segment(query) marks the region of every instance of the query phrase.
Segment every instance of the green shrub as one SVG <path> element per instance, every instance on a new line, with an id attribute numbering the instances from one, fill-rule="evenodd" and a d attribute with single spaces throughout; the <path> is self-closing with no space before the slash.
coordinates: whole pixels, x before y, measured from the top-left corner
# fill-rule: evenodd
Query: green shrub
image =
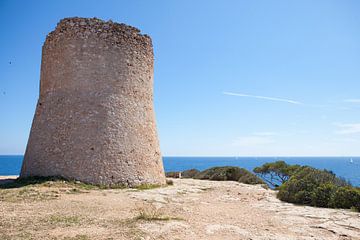
<path id="1" fill-rule="evenodd" d="M 352 186 L 343 179 L 337 177 L 333 172 L 325 170 L 320 170 L 306 166 L 301 168 L 289 178 L 290 179 L 279 187 L 278 198 L 283 201 L 294 203 L 320 207 L 343 208 L 354 208 L 360 211 L 360 190 Z"/>
<path id="2" fill-rule="evenodd" d="M 239 182 L 247 184 L 265 184 L 266 186 L 266 183 L 260 178 L 256 176 L 256 175 L 249 172 L 247 172 L 247 173 L 241 176 L 238 180 L 238 182 Z"/>
<path id="3" fill-rule="evenodd" d="M 240 177 L 241 173 L 240 172 L 237 168 L 233 167 L 212 167 L 214 168 L 210 168 L 203 171 L 194 176 L 194 178 L 199 179 L 204 179 L 220 181 L 230 181 L 228 180 L 237 181 Z"/>
<path id="4" fill-rule="evenodd" d="M 311 183 L 303 179 L 290 178 L 290 180 L 279 187 L 278 198 L 281 200 L 288 202 L 300 204 L 310 204 L 311 202 L 311 193 L 314 189 L 314 188 Z"/>
<path id="5" fill-rule="evenodd" d="M 198 169 L 189 169 L 191 170 L 186 170 L 182 172 L 181 173 L 181 177 L 184 178 L 192 178 L 201 171 L 197 170 Z"/>
<path id="6" fill-rule="evenodd" d="M 330 201 L 329 202 L 329 206 L 335 208 L 354 208 L 360 211 L 360 190 L 350 186 L 347 186 L 343 187 L 339 187 L 334 193 L 331 197 Z"/>
<path id="7" fill-rule="evenodd" d="M 311 201 L 312 199 L 311 205 L 319 207 L 329 207 L 329 203 L 332 196 L 336 190 L 336 186 L 330 183 L 326 184 L 322 184 L 318 187 L 312 192 Z"/>
<path id="8" fill-rule="evenodd" d="M 248 184 L 263 184 L 264 182 L 258 177 L 252 173 L 243 168 L 226 166 L 227 167 L 215 167 L 207 169 L 201 172 L 200 172 L 193 177 L 196 179 L 204 179 L 220 181 L 236 181 Z"/>

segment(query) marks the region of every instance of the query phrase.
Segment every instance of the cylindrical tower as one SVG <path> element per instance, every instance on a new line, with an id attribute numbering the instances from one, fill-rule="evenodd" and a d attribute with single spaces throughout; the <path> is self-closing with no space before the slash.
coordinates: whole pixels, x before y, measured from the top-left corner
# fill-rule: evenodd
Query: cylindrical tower
<path id="1" fill-rule="evenodd" d="M 138 29 L 122 24 L 107 22 L 94 18 L 67 18 L 60 21 L 55 30 L 48 35 L 43 46 L 40 87 L 40 93 L 21 172 L 21 177 L 36 176 L 59 176 L 89 183 L 110 185 L 115 184 L 124 184 L 130 186 L 136 186 L 142 184 L 165 184 L 165 178 L 157 134 L 153 104 L 153 51 L 151 39 L 148 35 L 142 35 Z"/>

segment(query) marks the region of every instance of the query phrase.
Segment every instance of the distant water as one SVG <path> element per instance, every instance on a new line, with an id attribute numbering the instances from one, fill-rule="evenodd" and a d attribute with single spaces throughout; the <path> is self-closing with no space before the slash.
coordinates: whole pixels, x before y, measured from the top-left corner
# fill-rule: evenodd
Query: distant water
<path id="1" fill-rule="evenodd" d="M 279 158 L 269 157 L 222 157 L 164 157 L 163 159 L 165 171 L 180 171 L 195 168 L 199 170 L 203 170 L 210 167 L 217 166 L 237 166 L 245 168 L 250 171 L 254 168 L 268 162 L 273 162 L 279 160 L 283 160 L 289 164 L 308 165 L 320 169 L 325 169 L 333 171 L 336 175 L 344 178 L 349 181 L 354 185 L 360 187 L 360 157 L 284 157 Z M 23 158 L 23 156 L 10 156 L 0 155 L 0 175 L 18 175 L 20 171 Z"/>

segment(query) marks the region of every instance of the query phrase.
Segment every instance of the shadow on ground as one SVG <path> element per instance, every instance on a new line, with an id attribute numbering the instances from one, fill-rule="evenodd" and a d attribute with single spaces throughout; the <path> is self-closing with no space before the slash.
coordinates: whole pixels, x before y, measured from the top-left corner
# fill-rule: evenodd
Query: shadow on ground
<path id="1" fill-rule="evenodd" d="M 62 180 L 60 181 L 65 181 L 65 179 L 58 177 L 28 177 L 26 178 L 19 178 L 13 179 L 15 178 L 10 178 L 0 179 L 0 189 L 6 189 L 19 188 L 24 187 L 30 185 L 41 184 L 50 181 L 57 181 Z"/>

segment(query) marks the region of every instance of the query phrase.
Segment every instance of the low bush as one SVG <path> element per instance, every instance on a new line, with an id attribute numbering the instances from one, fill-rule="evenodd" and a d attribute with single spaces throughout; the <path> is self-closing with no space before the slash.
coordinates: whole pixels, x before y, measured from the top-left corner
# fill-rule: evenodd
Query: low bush
<path id="1" fill-rule="evenodd" d="M 332 196 L 336 190 L 336 186 L 334 184 L 329 183 L 325 184 L 322 184 L 313 190 L 311 197 L 311 205 L 319 207 L 328 207 L 329 205 L 330 200 Z"/>
<path id="2" fill-rule="evenodd" d="M 360 189 L 349 186 L 344 186 L 346 187 L 341 187 L 337 189 L 331 197 L 329 201 L 329 207 L 338 208 L 353 208 L 357 210 L 358 211 L 360 211 Z"/>
<path id="3" fill-rule="evenodd" d="M 250 172 L 249 172 L 245 174 L 240 177 L 237 181 L 242 183 L 249 184 L 262 184 L 266 186 L 267 186 L 265 182 L 260 178 L 254 174 L 253 174 Z"/>
<path id="4" fill-rule="evenodd" d="M 194 178 L 194 176 L 198 174 L 200 171 L 196 169 L 189 169 L 191 170 L 186 170 L 182 172 L 181 173 L 181 177 L 184 178 Z"/>
<path id="5" fill-rule="evenodd" d="M 227 167 L 215 167 L 207 169 L 201 172 L 200 172 L 193 177 L 196 179 L 204 179 L 220 181 L 236 181 L 248 184 L 263 184 L 264 182 L 258 177 L 252 173 L 243 168 L 226 166 Z"/>
<path id="6" fill-rule="evenodd" d="M 292 203 L 321 207 L 340 208 L 354 208 L 360 211 L 360 190 L 350 185 L 349 183 L 342 179 L 337 177 L 333 172 L 325 170 L 320 170 L 306 166 L 305 166 L 300 168 L 284 183 L 279 188 L 278 197 L 280 200 Z"/>

